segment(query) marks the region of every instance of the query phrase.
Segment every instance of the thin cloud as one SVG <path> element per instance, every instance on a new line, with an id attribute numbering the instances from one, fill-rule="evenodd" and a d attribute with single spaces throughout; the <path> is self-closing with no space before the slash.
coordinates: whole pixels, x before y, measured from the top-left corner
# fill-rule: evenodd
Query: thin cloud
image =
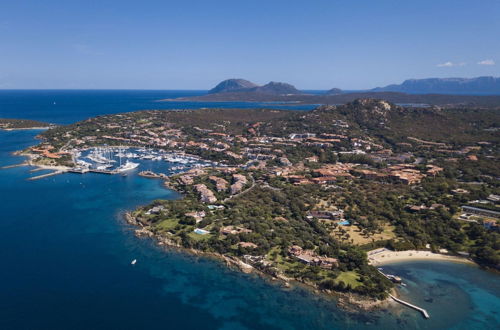
<path id="1" fill-rule="evenodd" d="M 495 61 L 491 59 L 487 59 L 477 62 L 478 65 L 495 65 Z"/>
<path id="2" fill-rule="evenodd" d="M 464 66 L 467 64 L 464 62 L 455 63 L 450 61 L 448 61 L 443 63 L 437 64 L 437 67 L 449 67 Z"/>

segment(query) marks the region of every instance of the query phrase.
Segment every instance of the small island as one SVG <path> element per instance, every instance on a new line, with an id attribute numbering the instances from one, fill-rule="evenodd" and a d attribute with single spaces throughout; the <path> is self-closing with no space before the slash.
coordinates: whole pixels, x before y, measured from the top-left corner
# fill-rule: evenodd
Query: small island
<path id="1" fill-rule="evenodd" d="M 188 169 L 169 174 L 144 171 L 140 175 L 164 180 L 166 186 L 180 193 L 182 197 L 174 200 L 158 200 L 128 213 L 127 220 L 138 227 L 136 235 L 153 237 L 162 245 L 178 247 L 194 253 L 220 258 L 244 271 L 254 271 L 290 283 L 296 280 L 325 293 L 342 293 L 351 299 L 381 301 L 388 297 L 396 281 L 377 270 L 375 254 L 385 251 L 423 251 L 447 255 L 492 269 L 499 269 L 500 257 L 498 248 L 500 208 L 499 161 L 499 130 L 500 114 L 496 109 L 430 108 L 403 107 L 383 100 L 359 99 L 344 105 L 335 106 L 323 105 L 311 111 L 286 111 L 262 109 L 210 109 L 169 111 L 149 110 L 95 117 L 74 124 L 52 128 L 41 134 L 43 142 L 24 151 L 35 165 L 52 166 L 83 174 L 89 171 L 113 174 L 120 171 L 97 170 L 78 157 L 84 152 L 91 152 L 95 159 L 107 166 L 103 153 L 117 152 L 125 157 L 137 157 L 124 150 L 156 150 L 153 157 L 160 159 L 183 159 L 196 164 Z"/>
<path id="2" fill-rule="evenodd" d="M 34 120 L 22 119 L 12 119 L 0 118 L 0 130 L 12 130 L 35 129 L 46 129 L 53 126 L 53 125 L 43 122 Z"/>

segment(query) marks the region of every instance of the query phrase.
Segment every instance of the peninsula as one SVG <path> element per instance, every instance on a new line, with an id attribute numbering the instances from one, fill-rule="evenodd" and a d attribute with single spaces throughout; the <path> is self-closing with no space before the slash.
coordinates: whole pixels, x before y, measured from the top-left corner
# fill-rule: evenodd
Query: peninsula
<path id="1" fill-rule="evenodd" d="M 46 129 L 52 126 L 51 124 L 46 123 L 34 120 L 20 119 L 12 119 L 0 118 L 0 129 L 7 130 L 33 129 Z"/>
<path id="2" fill-rule="evenodd" d="M 370 255 L 382 248 L 394 251 L 416 250 L 445 254 L 473 260 L 482 266 L 498 270 L 500 262 L 498 228 L 500 191 L 499 146 L 500 112 L 494 109 L 424 108 L 402 107 L 384 100 L 360 99 L 344 105 L 335 106 L 323 105 L 311 111 L 285 111 L 261 109 L 213 109 L 166 111 L 152 110 L 101 116 L 66 126 L 55 127 L 40 134 L 44 142 L 25 151 L 35 164 L 70 167 L 83 173 L 85 164 L 74 162 L 78 154 L 90 148 L 146 148 L 182 154 L 212 164 L 167 176 L 148 172 L 143 175 L 164 180 L 166 185 L 182 194 L 182 198 L 174 200 L 158 200 L 130 212 L 128 220 L 139 227 L 137 234 L 155 237 L 161 244 L 181 247 L 197 253 L 218 256 L 246 271 L 257 271 L 288 282 L 297 280 L 324 292 L 347 292 L 374 299 L 386 299 L 393 283 L 370 264 Z"/>

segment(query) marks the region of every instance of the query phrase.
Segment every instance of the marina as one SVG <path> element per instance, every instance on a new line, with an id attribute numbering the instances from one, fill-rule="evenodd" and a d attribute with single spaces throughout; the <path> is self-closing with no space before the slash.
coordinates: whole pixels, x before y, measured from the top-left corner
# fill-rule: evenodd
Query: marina
<path id="1" fill-rule="evenodd" d="M 160 150 L 143 148 L 121 147 L 98 147 L 87 149 L 75 149 L 67 151 L 71 156 L 75 166 L 66 168 L 60 167 L 36 167 L 29 172 L 36 172 L 51 169 L 55 171 L 28 178 L 29 181 L 37 180 L 65 173 L 83 174 L 90 173 L 114 175 L 120 174 L 125 177 L 129 171 L 130 172 L 140 167 L 143 169 L 138 175 L 153 178 L 165 178 L 169 175 L 185 171 L 194 168 L 198 168 L 221 165 L 217 163 L 204 161 L 195 156 L 178 153 L 167 152 Z M 1 169 L 6 169 L 25 166 L 29 166 L 31 162 L 23 162 L 23 163 L 5 166 Z"/>

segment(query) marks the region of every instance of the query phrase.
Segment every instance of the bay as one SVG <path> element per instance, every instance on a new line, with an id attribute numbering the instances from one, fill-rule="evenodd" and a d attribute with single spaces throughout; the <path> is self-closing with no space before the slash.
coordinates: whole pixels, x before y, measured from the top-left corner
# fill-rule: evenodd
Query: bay
<path id="1" fill-rule="evenodd" d="M 315 294 L 299 286 L 289 289 L 254 275 L 247 275 L 228 269 L 218 261 L 193 256 L 177 251 L 160 247 L 150 240 L 134 237 L 133 229 L 123 221 L 123 213 L 158 198 L 166 199 L 179 198 L 176 193 L 163 188 L 160 181 L 130 175 L 126 177 L 94 174 L 66 174 L 33 181 L 25 180 L 34 175 L 29 166 L 0 170 L 0 329 L 449 329 L 494 329 L 499 327 L 500 293 L 498 276 L 467 265 L 435 262 L 402 263 L 384 266 L 390 273 L 400 275 L 409 286 L 400 290 L 403 297 L 428 309 L 432 317 L 427 321 L 417 312 L 395 305 L 392 309 L 358 315 L 349 314 L 337 308 L 335 299 Z M 203 92 L 169 91 L 0 91 L 0 116 L 35 119 L 64 124 L 101 114 L 156 108 L 195 108 L 215 106 L 240 107 L 255 107 L 263 104 L 241 103 L 216 105 L 195 103 L 157 103 L 158 99 Z M 10 153 L 36 143 L 35 137 L 40 131 L 0 131 L 0 167 L 21 162 L 22 158 L 14 156 Z M 267 107 L 306 110 L 312 106 L 266 104 Z M 134 259 L 139 260 L 135 266 L 129 263 Z"/>

